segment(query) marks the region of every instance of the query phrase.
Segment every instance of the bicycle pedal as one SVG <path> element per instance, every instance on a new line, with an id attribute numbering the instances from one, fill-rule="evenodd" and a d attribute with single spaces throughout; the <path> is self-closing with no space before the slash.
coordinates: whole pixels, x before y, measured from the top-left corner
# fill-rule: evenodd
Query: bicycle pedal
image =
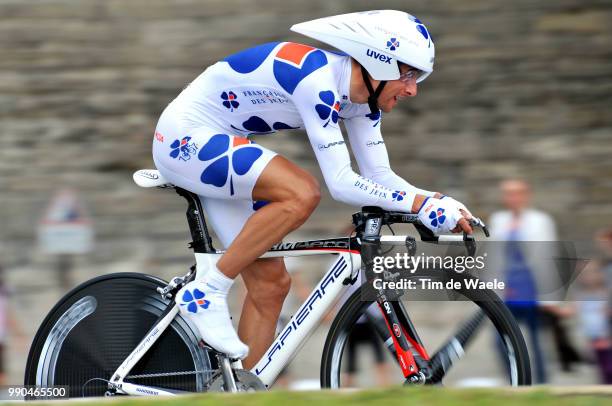
<path id="1" fill-rule="evenodd" d="M 424 373 L 420 371 L 419 372 L 408 376 L 404 381 L 404 385 L 424 385 L 426 382 L 426 377 Z"/>
<path id="2" fill-rule="evenodd" d="M 199 347 L 208 352 L 212 355 L 216 357 L 227 358 L 232 364 L 237 362 L 241 362 L 242 361 L 240 358 L 236 358 L 230 357 L 226 354 L 218 351 L 212 347 L 207 344 L 201 339 L 198 344 Z"/>
<path id="3" fill-rule="evenodd" d="M 199 343 L 198 341 L 198 346 L 201 348 L 214 353 L 220 353 L 206 343 L 205 343 L 203 339 L 200 339 Z"/>

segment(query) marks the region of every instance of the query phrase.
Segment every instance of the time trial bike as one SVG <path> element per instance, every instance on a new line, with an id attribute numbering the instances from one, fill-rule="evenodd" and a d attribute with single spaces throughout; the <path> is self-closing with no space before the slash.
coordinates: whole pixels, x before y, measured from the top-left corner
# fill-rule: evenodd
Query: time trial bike
<path id="1" fill-rule="evenodd" d="M 438 348 L 432 353 L 428 352 L 429 345 L 419 336 L 411 304 L 382 290 L 369 292 L 375 296 L 367 297 L 365 277 L 360 278 L 360 269 L 367 270 L 374 256 L 379 255 L 385 246 L 401 246 L 413 254 L 416 241 L 412 236 L 381 235 L 383 226 L 403 223 L 415 226 L 423 242 L 438 244 L 449 241 L 462 244 L 473 254 L 476 240 L 470 235 L 435 236 L 412 214 L 387 212 L 375 207 L 367 207 L 352 216 L 356 232 L 347 237 L 280 243 L 272 247 L 262 258 L 314 255 L 334 255 L 335 259 L 311 293 L 278 335 L 264 355 L 250 370 L 243 369 L 240 361 L 231 359 L 206 345 L 193 325 L 182 317 L 173 299 L 179 289 L 209 267 L 223 252 L 215 249 L 207 228 L 201 202 L 196 194 L 170 184 L 155 170 L 139 170 L 133 176 L 138 186 L 174 189 L 188 201 L 187 218 L 196 262 L 184 276 L 176 277 L 169 282 L 141 273 L 117 273 L 99 276 L 76 287 L 57 303 L 43 321 L 31 345 L 25 373 L 25 384 L 43 387 L 67 385 L 71 397 L 114 395 L 167 395 L 187 392 L 264 390 L 270 387 L 342 294 L 349 289 L 355 290 L 338 311 L 329 329 L 323 350 L 320 371 L 320 380 L 322 388 L 340 388 L 350 383 L 346 373 L 347 346 L 354 326 L 374 311 L 382 321 L 370 333 L 380 338 L 394 364 L 396 381 L 408 384 L 444 384 L 480 370 L 483 375 L 501 353 L 503 383 L 510 385 L 529 385 L 531 381 L 529 358 L 524 340 L 514 318 L 496 294 L 492 290 L 455 287 L 452 293 L 465 299 L 461 302 L 462 317 L 434 328 Z M 490 347 L 500 347 L 501 351 L 485 351 L 482 345 L 472 345 L 483 330 L 488 332 Z M 436 306 L 432 305 L 427 312 L 434 315 Z M 454 370 L 460 377 L 451 379 Z"/>

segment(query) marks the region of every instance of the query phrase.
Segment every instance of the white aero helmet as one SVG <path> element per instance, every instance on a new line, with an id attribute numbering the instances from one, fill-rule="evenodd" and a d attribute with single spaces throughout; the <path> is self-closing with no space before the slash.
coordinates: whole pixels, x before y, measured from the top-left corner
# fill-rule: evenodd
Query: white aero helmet
<path id="1" fill-rule="evenodd" d="M 342 51 L 357 60 L 375 80 L 383 81 L 400 79 L 400 72 L 397 61 L 404 63 L 421 71 L 416 83 L 423 81 L 433 70 L 435 51 L 434 44 L 425 25 L 419 20 L 408 13 L 392 10 L 381 10 L 345 14 L 327 17 L 296 24 L 292 26 L 291 30 L 328 44 Z"/>

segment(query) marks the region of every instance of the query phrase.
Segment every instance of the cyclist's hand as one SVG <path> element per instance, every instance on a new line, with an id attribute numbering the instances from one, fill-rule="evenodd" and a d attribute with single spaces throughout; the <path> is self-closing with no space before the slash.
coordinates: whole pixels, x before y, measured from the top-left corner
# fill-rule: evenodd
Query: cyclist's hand
<path id="1" fill-rule="evenodd" d="M 460 202 L 449 196 L 443 195 L 440 199 L 453 205 L 461 212 L 464 217 L 468 220 L 472 219 L 473 217 L 472 213 L 468 210 L 464 204 Z"/>
<path id="2" fill-rule="evenodd" d="M 473 230 L 470 224 L 469 220 L 474 218 L 472 214 L 463 203 L 460 202 L 449 196 L 444 195 L 440 199 L 454 206 L 461 213 L 465 220 L 460 219 L 457 226 L 451 231 L 454 233 L 458 233 L 462 231 L 471 234 Z"/>
<path id="3" fill-rule="evenodd" d="M 418 213 L 418 217 L 423 224 L 436 234 L 452 232 L 459 232 L 463 231 L 469 234 L 472 234 L 472 229 L 468 221 L 457 206 L 448 199 L 438 199 L 429 197 L 425 200 Z"/>
<path id="4" fill-rule="evenodd" d="M 452 230 L 450 230 L 454 233 L 457 233 L 464 232 L 467 234 L 471 234 L 473 233 L 473 229 L 468 220 L 464 217 L 457 222 L 457 226 Z"/>

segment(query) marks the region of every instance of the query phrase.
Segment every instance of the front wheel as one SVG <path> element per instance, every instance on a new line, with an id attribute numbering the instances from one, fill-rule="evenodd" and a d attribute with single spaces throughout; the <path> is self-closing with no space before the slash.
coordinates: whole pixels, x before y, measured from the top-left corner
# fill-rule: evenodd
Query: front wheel
<path id="1" fill-rule="evenodd" d="M 402 325 L 402 331 L 417 330 L 424 348 L 439 348 L 435 353 L 423 361 L 429 365 L 430 373 L 425 383 L 464 386 L 530 385 L 531 379 L 528 352 L 521 332 L 513 316 L 494 292 L 485 290 L 462 290 L 455 292 L 464 296 L 465 300 L 448 302 L 400 301 L 393 306 L 400 314 L 398 318 L 411 326 Z M 391 335 L 379 307 L 376 302 L 362 300 L 361 291 L 363 287 L 353 293 L 341 308 L 329 331 L 323 353 L 321 365 L 321 386 L 327 388 L 375 386 L 406 383 L 395 356 Z M 413 349 L 414 356 L 421 356 Z"/>
<path id="2" fill-rule="evenodd" d="M 29 353 L 25 374 L 25 384 L 46 387 L 61 385 L 68 386 L 69 397 L 94 396 L 104 396 L 111 375 L 138 344 L 154 324 L 160 315 L 172 304 L 157 293 L 156 288 L 167 285 L 164 281 L 149 275 L 134 273 L 118 273 L 101 276 L 86 282 L 74 289 L 61 299 L 46 317 L 36 334 Z M 199 339 L 194 329 L 178 314 L 152 347 L 134 367 L 124 381 L 132 383 L 186 391 L 203 391 L 211 375 L 211 363 L 207 352 L 197 346 Z"/>

